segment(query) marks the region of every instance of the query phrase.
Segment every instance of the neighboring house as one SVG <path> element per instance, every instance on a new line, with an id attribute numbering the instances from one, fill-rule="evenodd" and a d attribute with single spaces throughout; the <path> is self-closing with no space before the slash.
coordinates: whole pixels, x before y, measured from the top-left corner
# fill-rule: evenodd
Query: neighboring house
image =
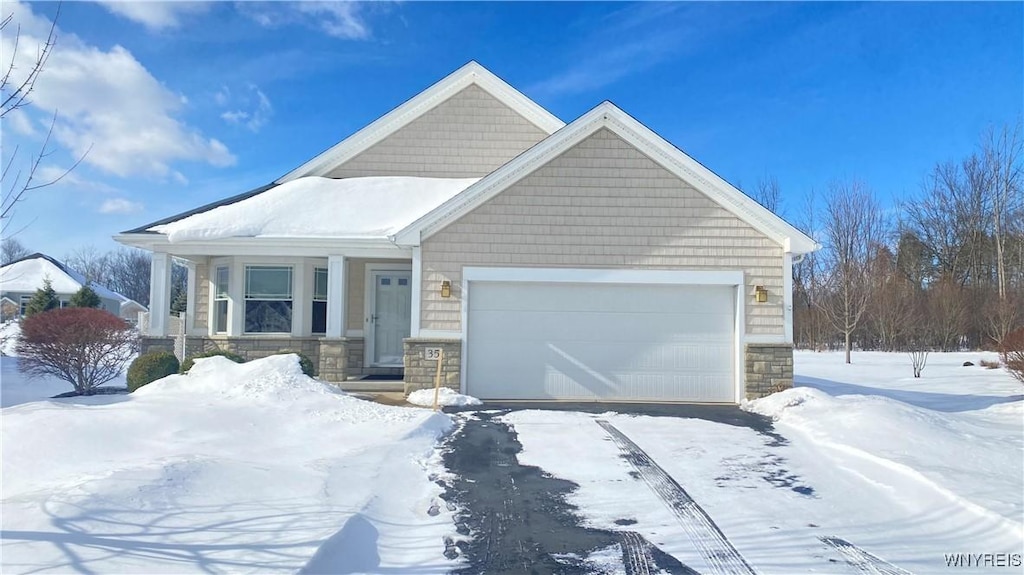
<path id="1" fill-rule="evenodd" d="M 335 382 L 370 374 L 403 374 L 407 391 L 433 385 L 437 350 L 444 350 L 443 383 L 484 399 L 651 400 L 734 403 L 792 385 L 792 261 L 817 248 L 816 243 L 607 101 L 567 125 L 473 61 L 348 138 L 269 185 L 119 234 L 118 242 L 153 251 L 151 303 L 154 309 L 168 309 L 172 256 L 189 263 L 187 333 L 190 349 L 218 347 L 256 358 L 283 349 L 300 350 L 317 362 L 321 378 Z M 152 316 L 145 346 L 170 348 L 166 317 Z"/>
<path id="2" fill-rule="evenodd" d="M 43 287 L 45 279 L 49 279 L 62 307 L 66 307 L 74 294 L 82 288 L 87 282 L 84 276 L 55 259 L 40 253 L 36 253 L 6 264 L 0 270 L 0 297 L 3 301 L 5 317 L 9 309 L 15 317 L 23 316 L 29 301 L 38 289 Z M 89 284 L 100 298 L 102 308 L 132 323 L 136 323 L 139 312 L 146 312 L 145 306 L 100 285 L 93 283 Z"/>

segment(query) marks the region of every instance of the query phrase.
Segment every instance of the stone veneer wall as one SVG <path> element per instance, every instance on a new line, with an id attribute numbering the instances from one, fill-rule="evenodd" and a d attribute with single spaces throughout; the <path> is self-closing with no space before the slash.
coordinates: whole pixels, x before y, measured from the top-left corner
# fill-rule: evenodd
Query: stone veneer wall
<path id="1" fill-rule="evenodd" d="M 238 354 L 248 360 L 258 359 L 284 351 L 298 351 L 307 356 L 317 368 L 317 375 L 323 380 L 333 382 L 344 382 L 349 376 L 362 375 L 363 352 L 364 344 L 362 338 L 351 338 L 329 339 L 318 337 L 299 338 L 289 337 L 235 337 L 214 336 L 210 337 L 187 337 L 186 342 L 186 356 L 217 350 L 223 350 Z M 143 338 L 168 340 L 159 347 L 173 346 L 173 338 Z"/>
<path id="2" fill-rule="evenodd" d="M 793 349 L 792 344 L 747 344 L 745 351 L 745 390 L 747 399 L 755 399 L 793 387 Z"/>
<path id="3" fill-rule="evenodd" d="M 154 351 L 161 351 L 170 353 L 174 353 L 175 349 L 175 339 L 172 337 L 160 337 L 144 336 L 140 338 L 140 355 Z"/>
<path id="4" fill-rule="evenodd" d="M 442 380 L 440 384 L 459 392 L 460 386 L 461 352 L 461 339 L 415 338 L 408 338 L 403 341 L 404 345 L 404 373 L 405 391 L 407 395 L 413 391 L 421 389 L 434 388 L 438 361 L 425 359 L 425 348 L 438 347 L 443 348 Z"/>

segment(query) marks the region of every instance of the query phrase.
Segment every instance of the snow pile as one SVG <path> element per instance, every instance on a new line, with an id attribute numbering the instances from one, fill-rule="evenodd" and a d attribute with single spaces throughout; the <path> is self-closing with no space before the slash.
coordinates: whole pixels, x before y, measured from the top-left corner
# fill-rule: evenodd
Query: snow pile
<path id="1" fill-rule="evenodd" d="M 293 180 L 241 201 L 220 207 L 167 224 L 155 226 L 149 230 L 166 234 L 170 242 L 219 239 L 234 237 L 321 237 L 344 238 L 383 238 L 395 233 L 476 182 L 477 178 L 369 177 L 338 179 L 310 176 Z"/>
<path id="2" fill-rule="evenodd" d="M 441 387 L 438 391 L 438 405 L 445 406 L 481 405 L 482 401 L 474 397 L 460 394 L 446 387 Z M 432 407 L 434 401 L 435 389 L 422 389 L 411 392 L 407 398 L 407 402 L 414 405 Z"/>
<path id="3" fill-rule="evenodd" d="M 358 400 L 301 374 L 295 356 L 273 356 L 240 365 L 216 356 L 198 361 L 188 375 L 173 375 L 150 384 L 130 395 L 39 401 L 2 409 L 3 495 L 0 507 L 4 537 L 0 547 L 1 572 L 66 571 L 171 573 L 248 571 L 315 572 L 446 572 L 458 566 L 443 557 L 443 538 L 453 530 L 453 519 L 439 499 L 441 489 L 428 478 L 441 470 L 434 441 L 452 425 L 448 416 L 421 410 L 386 406 Z M 4 388 L 8 387 L 8 374 L 5 357 Z"/>

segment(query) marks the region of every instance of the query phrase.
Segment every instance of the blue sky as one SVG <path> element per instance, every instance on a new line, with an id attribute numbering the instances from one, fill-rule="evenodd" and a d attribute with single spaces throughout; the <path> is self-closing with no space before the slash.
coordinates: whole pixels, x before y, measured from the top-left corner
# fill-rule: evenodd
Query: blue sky
<path id="1" fill-rule="evenodd" d="M 270 182 L 339 141 L 470 60 L 476 60 L 567 122 L 608 99 L 728 180 L 750 190 L 768 173 L 781 184 L 786 218 L 797 221 L 803 197 L 810 189 L 823 191 L 832 180 L 857 178 L 869 184 L 887 205 L 915 192 L 933 164 L 971 154 L 985 128 L 1020 121 L 1024 108 L 1024 3 L 330 3 L 114 3 L 68 2 L 60 9 L 58 45 L 27 107 L 3 119 L 3 160 L 23 167 L 39 146 L 55 108 L 58 119 L 50 154 L 42 161 L 41 176 L 57 174 L 88 149 L 82 164 L 59 184 L 32 193 L 19 207 L 8 228 L 28 247 L 60 258 L 82 246 L 113 249 L 112 234 Z M 22 50 L 44 36 L 57 4 L 4 2 L 2 10 L 22 26 Z M 3 64 L 10 62 L 12 33 L 4 31 Z"/>

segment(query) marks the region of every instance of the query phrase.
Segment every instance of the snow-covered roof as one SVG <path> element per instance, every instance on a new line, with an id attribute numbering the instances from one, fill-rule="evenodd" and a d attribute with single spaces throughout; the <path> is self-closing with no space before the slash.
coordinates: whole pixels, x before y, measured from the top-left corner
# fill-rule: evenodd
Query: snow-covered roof
<path id="1" fill-rule="evenodd" d="M 310 176 L 292 180 L 237 202 L 221 206 L 168 223 L 151 227 L 147 231 L 165 234 L 169 242 L 196 241 L 246 237 L 295 238 L 386 238 L 413 222 L 476 182 L 477 178 L 375 177 L 336 179 Z"/>
<path id="2" fill-rule="evenodd" d="M 7 264 L 0 269 L 0 289 L 6 292 L 33 292 L 42 287 L 45 279 L 49 279 L 54 290 L 59 294 L 73 294 L 88 282 L 83 275 L 52 258 L 43 254 L 37 253 Z M 126 297 L 93 282 L 91 286 L 99 297 L 123 302 L 128 301 Z"/>

